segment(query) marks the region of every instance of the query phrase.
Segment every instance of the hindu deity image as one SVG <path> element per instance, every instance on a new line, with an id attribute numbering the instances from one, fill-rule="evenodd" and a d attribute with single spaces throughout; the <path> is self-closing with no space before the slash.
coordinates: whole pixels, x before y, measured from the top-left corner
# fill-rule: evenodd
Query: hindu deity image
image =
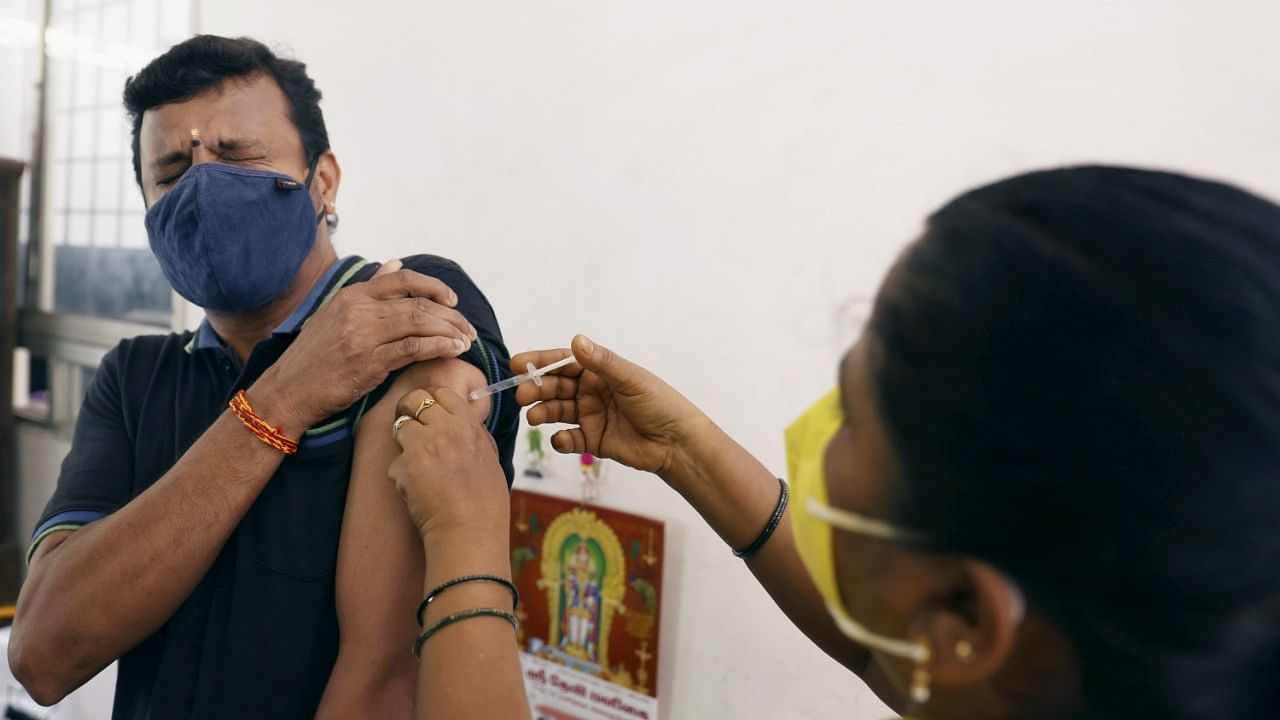
<path id="1" fill-rule="evenodd" d="M 659 638 L 664 546 L 664 530 L 662 522 L 577 500 L 517 488 L 512 490 L 511 535 L 511 576 L 520 591 L 521 601 L 515 612 L 520 625 L 517 634 L 531 706 L 539 720 L 579 720 L 613 718 L 657 717 Z"/>
<path id="2" fill-rule="evenodd" d="M 562 610 L 560 647 L 570 654 L 593 663 L 597 662 L 597 635 L 601 602 L 600 583 L 596 558 L 588 549 L 588 542 L 578 541 L 572 559 L 562 563 Z"/>
<path id="3" fill-rule="evenodd" d="M 614 531 L 588 509 L 580 508 L 559 516 L 547 529 L 542 548 L 542 576 L 537 585 L 547 592 L 549 615 L 548 652 L 569 664 L 594 674 L 610 666 L 608 662 L 609 633 L 615 616 L 627 612 L 622 602 L 626 587 L 625 555 Z"/>

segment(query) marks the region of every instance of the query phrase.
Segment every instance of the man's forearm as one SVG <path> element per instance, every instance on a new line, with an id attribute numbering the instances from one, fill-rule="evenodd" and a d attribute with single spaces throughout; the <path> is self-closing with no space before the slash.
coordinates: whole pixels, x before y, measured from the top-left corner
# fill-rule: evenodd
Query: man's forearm
<path id="1" fill-rule="evenodd" d="M 36 699 L 47 704 L 58 700 L 161 627 L 195 588 L 230 535 L 275 472 L 283 457 L 248 431 L 235 416 L 226 411 L 157 483 L 114 513 L 72 533 L 47 538 L 37 552 L 20 596 L 10 647 L 10 659 L 16 675 Z M 297 438 L 301 430 L 285 427 L 285 433 Z"/>

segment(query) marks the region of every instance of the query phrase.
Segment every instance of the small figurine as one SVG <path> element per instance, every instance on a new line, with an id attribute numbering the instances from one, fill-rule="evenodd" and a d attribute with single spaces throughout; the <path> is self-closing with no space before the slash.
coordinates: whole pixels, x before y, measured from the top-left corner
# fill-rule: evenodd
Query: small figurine
<path id="1" fill-rule="evenodd" d="M 584 502 L 594 500 L 599 497 L 599 489 L 602 465 L 591 453 L 582 453 L 580 457 L 580 469 L 583 484 L 582 497 Z"/>
<path id="2" fill-rule="evenodd" d="M 543 434 L 540 428 L 533 427 L 528 430 L 527 435 L 528 448 L 526 454 L 526 466 L 523 472 L 524 477 L 537 478 L 544 478 L 546 455 L 543 445 Z"/>

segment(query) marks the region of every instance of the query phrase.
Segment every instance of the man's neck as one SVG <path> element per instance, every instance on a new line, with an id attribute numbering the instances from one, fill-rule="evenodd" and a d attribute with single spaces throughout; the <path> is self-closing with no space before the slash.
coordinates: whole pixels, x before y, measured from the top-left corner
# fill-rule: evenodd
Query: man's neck
<path id="1" fill-rule="evenodd" d="M 274 329 L 286 320 L 306 297 L 314 285 L 337 260 L 337 255 L 330 244 L 317 242 L 317 246 L 304 261 L 294 280 L 283 294 L 262 308 L 250 312 L 227 314 L 206 310 L 207 318 L 223 342 L 233 349 L 242 364 L 246 362 L 253 347 L 259 342 L 270 337 Z"/>

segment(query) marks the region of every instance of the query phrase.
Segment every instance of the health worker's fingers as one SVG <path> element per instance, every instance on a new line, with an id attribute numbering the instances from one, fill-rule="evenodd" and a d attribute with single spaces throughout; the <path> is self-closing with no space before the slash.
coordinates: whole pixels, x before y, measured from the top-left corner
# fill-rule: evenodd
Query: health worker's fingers
<path id="1" fill-rule="evenodd" d="M 377 298 L 412 297 L 424 297 L 446 306 L 456 307 L 458 300 L 455 292 L 439 279 L 405 269 L 401 269 L 382 275 L 376 275 L 367 282 L 369 294 Z"/>
<path id="2" fill-rule="evenodd" d="M 511 371 L 516 374 L 527 373 L 530 362 L 535 368 L 541 368 L 561 360 L 570 355 L 570 350 L 565 348 L 530 351 L 520 353 L 512 357 L 509 364 Z M 555 376 L 572 377 L 578 377 L 582 371 L 582 367 L 574 362 L 543 377 L 548 378 Z"/>
<path id="3" fill-rule="evenodd" d="M 646 379 L 653 377 L 648 372 L 605 347 L 595 343 L 584 335 L 579 334 L 575 336 L 572 342 L 572 352 L 580 365 L 585 369 L 590 370 L 612 385 L 621 389 L 642 389 Z"/>
<path id="4" fill-rule="evenodd" d="M 534 426 L 549 423 L 575 423 L 579 422 L 578 406 L 575 400 L 548 400 L 535 405 L 528 410 L 526 416 L 528 423 Z"/>
<path id="5" fill-rule="evenodd" d="M 558 452 L 564 454 L 578 454 L 587 452 L 587 446 L 585 434 L 579 427 L 558 431 L 551 437 L 551 446 Z"/>
<path id="6" fill-rule="evenodd" d="M 469 401 L 450 388 L 446 387 L 435 388 L 431 391 L 438 403 L 439 408 L 447 412 L 451 415 L 461 415 L 470 414 Z"/>
<path id="7" fill-rule="evenodd" d="M 403 452 L 415 447 L 422 447 L 430 438 L 430 431 L 427 426 L 414 422 L 406 422 L 399 429 L 392 434 Z"/>
<path id="8" fill-rule="evenodd" d="M 434 397 L 432 393 L 423 388 L 416 388 L 404 393 L 396 403 L 396 417 L 407 416 L 412 417 L 419 423 L 425 424 L 429 419 L 427 413 L 432 409 Z M 424 404 L 428 406 L 424 408 Z"/>
<path id="9" fill-rule="evenodd" d="M 542 383 L 541 387 L 531 381 L 516 387 L 515 398 L 518 405 L 527 406 L 536 402 L 555 399 L 572 399 L 576 397 L 579 384 L 577 378 L 562 377 L 551 373 L 542 377 Z"/>

